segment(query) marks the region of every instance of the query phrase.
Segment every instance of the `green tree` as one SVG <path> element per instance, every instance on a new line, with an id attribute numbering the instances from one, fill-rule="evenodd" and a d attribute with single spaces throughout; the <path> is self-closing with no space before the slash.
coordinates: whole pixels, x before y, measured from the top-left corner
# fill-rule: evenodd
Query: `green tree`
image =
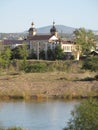
<path id="1" fill-rule="evenodd" d="M 20 56 L 22 59 L 22 68 L 24 71 L 27 65 L 27 58 L 29 54 L 26 43 L 24 42 L 22 46 L 19 48 L 19 52 Z"/>
<path id="2" fill-rule="evenodd" d="M 94 99 L 91 99 L 83 101 L 80 105 L 76 106 L 75 110 L 72 111 L 72 117 L 68 123 L 68 125 L 65 129 L 64 127 L 64 130 L 98 130 L 98 101 Z"/>
<path id="3" fill-rule="evenodd" d="M 21 59 L 20 52 L 19 50 L 21 50 L 21 46 L 18 46 L 13 49 L 12 50 L 12 59 Z"/>
<path id="4" fill-rule="evenodd" d="M 80 29 L 76 29 L 74 32 L 75 38 L 76 47 L 76 51 L 77 55 L 76 53 L 76 59 L 79 60 L 81 54 L 82 55 L 87 55 L 92 51 L 90 50 L 94 49 L 94 43 L 93 45 L 94 39 L 94 35 L 92 31 L 90 30 L 87 31 L 83 28 L 78 28 Z"/>
<path id="5" fill-rule="evenodd" d="M 9 65 L 10 65 L 11 57 L 11 49 L 8 47 L 6 48 L 3 50 L 2 49 L 0 56 L 1 54 L 0 59 L 0 63 L 2 67 L 8 69 Z"/>
<path id="6" fill-rule="evenodd" d="M 21 47 L 19 49 L 19 53 L 21 57 L 21 58 L 26 59 L 27 59 L 28 55 L 28 51 L 26 43 L 24 42 L 22 46 L 21 44 Z"/>
<path id="7" fill-rule="evenodd" d="M 45 51 L 43 50 L 41 50 L 39 54 L 39 58 L 41 59 L 45 59 Z"/>
<path id="8" fill-rule="evenodd" d="M 47 56 L 48 60 L 54 60 L 54 50 L 50 49 L 50 46 L 47 51 Z"/>
<path id="9" fill-rule="evenodd" d="M 63 50 L 60 45 L 57 45 L 54 50 L 54 58 L 57 59 L 63 59 L 64 58 L 64 54 Z"/>
<path id="10" fill-rule="evenodd" d="M 35 52 L 34 53 L 34 49 L 32 49 L 29 55 L 29 58 L 32 59 L 37 59 L 37 56 Z"/>

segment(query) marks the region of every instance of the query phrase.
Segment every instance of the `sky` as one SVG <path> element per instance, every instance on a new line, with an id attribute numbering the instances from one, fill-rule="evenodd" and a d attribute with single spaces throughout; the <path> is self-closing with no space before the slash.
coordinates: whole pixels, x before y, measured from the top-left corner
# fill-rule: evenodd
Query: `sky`
<path id="1" fill-rule="evenodd" d="M 98 0 L 0 0 L 0 32 L 5 33 L 9 33 L 22 32 L 29 29 L 31 27 L 31 23 L 34 22 L 36 28 L 45 26 L 52 25 L 54 20 L 56 25 L 64 25 L 66 26 L 78 28 L 83 27 L 87 29 L 98 30 Z"/>

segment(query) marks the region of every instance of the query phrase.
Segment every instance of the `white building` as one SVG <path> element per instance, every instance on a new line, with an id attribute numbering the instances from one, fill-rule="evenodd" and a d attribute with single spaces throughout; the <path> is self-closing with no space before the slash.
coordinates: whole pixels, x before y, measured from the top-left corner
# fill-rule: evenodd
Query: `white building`
<path id="1" fill-rule="evenodd" d="M 60 44 L 59 37 L 58 39 L 57 31 L 54 24 L 55 24 L 53 21 L 53 25 L 51 29 L 50 30 L 50 34 L 46 35 L 39 35 L 37 34 L 37 30 L 35 28 L 34 23 L 30 24 L 32 25 L 30 29 L 29 30 L 29 35 L 27 37 L 27 41 L 29 41 L 30 50 L 32 53 L 32 49 L 35 53 L 36 55 L 37 53 L 37 59 L 39 59 L 39 55 L 40 51 L 44 50 L 46 53 L 45 52 L 46 56 L 45 54 L 45 59 L 47 59 L 47 49 L 49 48 L 53 49 L 57 44 Z"/>
<path id="2" fill-rule="evenodd" d="M 51 29 L 50 30 L 50 34 L 46 35 L 39 35 L 37 34 L 37 30 L 35 28 L 34 23 L 30 24 L 32 25 L 30 29 L 29 30 L 29 36 L 28 34 L 27 39 L 29 42 L 31 52 L 33 48 L 34 51 L 37 55 L 38 56 L 40 51 L 43 50 L 46 52 L 47 52 L 47 49 L 50 48 L 51 50 L 55 48 L 55 46 L 59 45 L 57 44 L 61 45 L 61 47 L 66 55 L 72 55 L 73 45 L 74 43 L 71 41 L 66 41 L 62 40 L 58 37 L 58 33 L 56 28 L 55 26 L 55 22 L 53 22 L 53 25 Z M 46 57 L 47 59 L 47 56 Z"/>

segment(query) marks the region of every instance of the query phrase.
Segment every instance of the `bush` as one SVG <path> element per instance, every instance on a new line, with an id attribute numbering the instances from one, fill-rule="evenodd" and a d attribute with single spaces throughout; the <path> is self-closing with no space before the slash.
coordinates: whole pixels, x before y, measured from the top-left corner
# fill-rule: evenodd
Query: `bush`
<path id="1" fill-rule="evenodd" d="M 47 67 L 45 63 L 33 63 L 35 64 L 27 65 L 24 70 L 24 71 L 28 73 L 31 72 L 45 72 L 47 69 Z"/>
<path id="2" fill-rule="evenodd" d="M 94 99 L 88 99 L 90 100 L 86 100 L 82 102 L 78 107 L 77 105 L 74 111 L 72 111 L 72 119 L 70 119 L 69 123 L 68 121 L 68 125 L 65 129 L 64 127 L 64 130 L 98 130 L 98 101 Z"/>
<path id="3" fill-rule="evenodd" d="M 67 69 L 67 67 L 66 62 L 60 61 L 53 61 L 55 62 L 48 61 L 50 62 L 44 61 L 45 62 L 39 61 L 36 61 L 32 62 L 29 63 L 28 61 L 24 68 L 22 65 L 20 68 L 20 70 L 24 70 L 26 73 L 35 72 L 46 72 L 61 71 L 66 71 Z"/>
<path id="4" fill-rule="evenodd" d="M 84 60 L 82 67 L 84 69 L 94 71 L 98 71 L 98 56 L 94 56 L 96 57 L 88 57 L 88 58 Z"/>
<path id="5" fill-rule="evenodd" d="M 58 72 L 56 71 L 62 72 L 60 71 L 65 72 L 70 72 L 72 71 L 73 73 L 73 70 L 77 71 L 77 67 L 80 66 L 72 61 L 66 61 L 58 60 L 54 61 L 38 60 L 12 60 L 11 62 L 11 66 L 9 67 L 13 67 L 13 71 L 14 70 L 17 72 L 23 71 L 27 73 L 38 72 Z"/>

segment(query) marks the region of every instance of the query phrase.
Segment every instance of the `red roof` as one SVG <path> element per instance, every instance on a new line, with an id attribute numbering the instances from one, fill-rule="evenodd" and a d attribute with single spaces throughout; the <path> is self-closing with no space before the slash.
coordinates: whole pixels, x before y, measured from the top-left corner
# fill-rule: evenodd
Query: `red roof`
<path id="1" fill-rule="evenodd" d="M 64 44 L 74 44 L 74 42 L 69 40 L 67 41 L 62 40 L 61 42 Z"/>
<path id="2" fill-rule="evenodd" d="M 49 40 L 50 37 L 51 39 L 51 35 L 34 35 L 36 36 L 28 37 L 29 40 Z"/>
<path id="3" fill-rule="evenodd" d="M 24 40 L 4 40 L 3 43 L 4 45 L 17 44 L 22 44 Z"/>

